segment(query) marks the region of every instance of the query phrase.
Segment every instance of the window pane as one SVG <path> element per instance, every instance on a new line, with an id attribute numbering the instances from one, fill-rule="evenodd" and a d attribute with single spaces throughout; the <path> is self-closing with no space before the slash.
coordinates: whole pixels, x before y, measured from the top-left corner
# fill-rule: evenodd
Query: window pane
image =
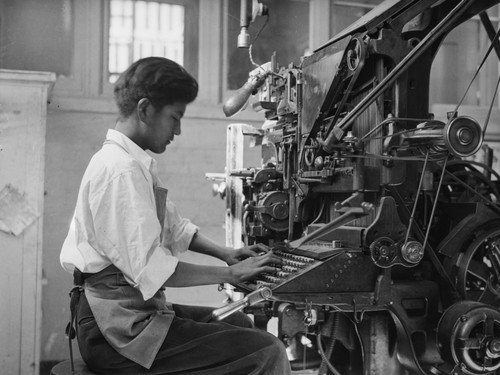
<path id="1" fill-rule="evenodd" d="M 153 56 L 162 56 L 173 60 L 184 66 L 184 42 L 185 6 L 163 2 L 125 0 L 110 0 L 110 19 L 108 59 L 109 82 L 114 82 L 120 73 L 126 69 L 132 62 L 144 57 Z"/>
<path id="2" fill-rule="evenodd" d="M 299 62 L 301 57 L 309 50 L 309 2 L 302 0 L 277 1 L 265 0 L 260 2 L 268 6 L 270 15 L 268 23 L 262 31 L 252 48 L 252 55 L 255 63 L 260 64 L 270 61 L 272 54 L 276 52 L 277 62 L 284 67 L 291 62 Z M 228 89 L 233 90 L 241 87 L 248 78 L 248 73 L 255 68 L 250 61 L 248 48 L 237 48 L 237 38 L 240 31 L 240 1 L 228 0 L 228 71 L 227 75 Z M 250 40 L 252 41 L 264 24 L 267 17 L 260 16 L 249 27 Z"/>

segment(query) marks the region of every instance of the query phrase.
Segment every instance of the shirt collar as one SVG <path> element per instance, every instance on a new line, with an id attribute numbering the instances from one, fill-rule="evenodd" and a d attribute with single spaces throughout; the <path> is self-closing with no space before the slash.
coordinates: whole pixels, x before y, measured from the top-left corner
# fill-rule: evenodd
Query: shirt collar
<path id="1" fill-rule="evenodd" d="M 140 147 L 124 134 L 116 130 L 112 129 L 108 129 L 106 137 L 107 140 L 111 140 L 117 143 L 125 149 L 129 154 L 140 162 L 149 170 L 151 170 L 151 166 L 155 164 L 155 160 L 147 153 Z"/>

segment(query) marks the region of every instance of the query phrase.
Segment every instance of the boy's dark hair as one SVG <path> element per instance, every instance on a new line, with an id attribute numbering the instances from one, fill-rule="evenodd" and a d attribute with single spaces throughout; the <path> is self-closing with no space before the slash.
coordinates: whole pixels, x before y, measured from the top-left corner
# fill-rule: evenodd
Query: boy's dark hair
<path id="1" fill-rule="evenodd" d="M 118 107 L 120 114 L 123 118 L 128 118 L 134 111 L 138 102 L 143 98 L 148 98 L 157 109 L 176 102 L 191 103 L 196 98 L 198 91 L 198 83 L 184 68 L 175 62 L 166 58 L 160 57 L 147 57 L 134 62 L 126 71 L 121 74 L 114 87 L 114 91 L 115 101 Z"/>

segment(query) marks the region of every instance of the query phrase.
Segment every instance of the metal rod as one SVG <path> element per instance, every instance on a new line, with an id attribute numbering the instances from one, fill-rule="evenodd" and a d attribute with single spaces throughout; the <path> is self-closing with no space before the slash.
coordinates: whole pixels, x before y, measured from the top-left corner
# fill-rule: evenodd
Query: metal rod
<path id="1" fill-rule="evenodd" d="M 355 108 L 346 115 L 337 126 L 333 128 L 325 141 L 324 149 L 328 152 L 333 144 L 340 140 L 339 133 L 344 133 L 351 125 L 355 118 L 365 110 L 383 92 L 404 72 L 404 68 L 411 64 L 425 51 L 427 47 L 433 43 L 447 30 L 446 26 L 454 21 L 472 4 L 473 0 L 462 0 L 428 35 L 407 55 L 395 67 L 362 101 L 358 103 Z"/>

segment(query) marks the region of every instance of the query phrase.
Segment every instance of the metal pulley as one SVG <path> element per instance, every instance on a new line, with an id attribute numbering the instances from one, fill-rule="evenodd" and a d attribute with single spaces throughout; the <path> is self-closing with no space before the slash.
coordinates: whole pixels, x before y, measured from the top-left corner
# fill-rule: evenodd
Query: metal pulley
<path id="1" fill-rule="evenodd" d="M 388 237 L 379 237 L 372 242 L 369 247 L 371 259 L 378 266 L 382 268 L 387 268 L 396 265 L 402 265 L 406 267 L 412 267 L 417 265 L 423 259 L 424 253 L 423 245 L 419 242 L 412 239 L 402 239 L 397 242 Z"/>
<path id="2" fill-rule="evenodd" d="M 397 251 L 395 246 L 395 242 L 391 239 L 387 237 L 381 237 L 372 242 L 369 247 L 372 260 L 377 266 L 384 268 L 391 266 L 396 256 Z"/>
<path id="3" fill-rule="evenodd" d="M 478 122 L 473 118 L 466 116 L 461 116 L 451 119 L 444 128 L 444 134 L 443 132 L 445 146 L 451 154 L 460 157 L 467 157 L 476 153 L 481 147 L 483 140 L 483 132 Z"/>
<path id="4" fill-rule="evenodd" d="M 400 241 L 399 246 L 403 260 L 412 265 L 417 264 L 423 259 L 424 253 L 424 249 L 423 245 L 419 242 L 414 240 L 408 241 Z"/>
<path id="5" fill-rule="evenodd" d="M 436 152 L 446 151 L 458 157 L 467 157 L 476 153 L 481 147 L 483 140 L 483 132 L 478 122 L 473 118 L 466 116 L 459 116 L 451 119 L 446 123 L 436 120 L 431 120 L 418 125 L 415 130 L 404 135 L 404 144 L 413 147 L 430 147 Z"/>
<path id="6" fill-rule="evenodd" d="M 289 214 L 288 195 L 281 191 L 273 191 L 260 194 L 256 205 L 247 207 L 247 211 L 253 211 L 260 222 L 264 227 L 277 232 L 282 232 L 288 230 L 288 218 Z"/>

